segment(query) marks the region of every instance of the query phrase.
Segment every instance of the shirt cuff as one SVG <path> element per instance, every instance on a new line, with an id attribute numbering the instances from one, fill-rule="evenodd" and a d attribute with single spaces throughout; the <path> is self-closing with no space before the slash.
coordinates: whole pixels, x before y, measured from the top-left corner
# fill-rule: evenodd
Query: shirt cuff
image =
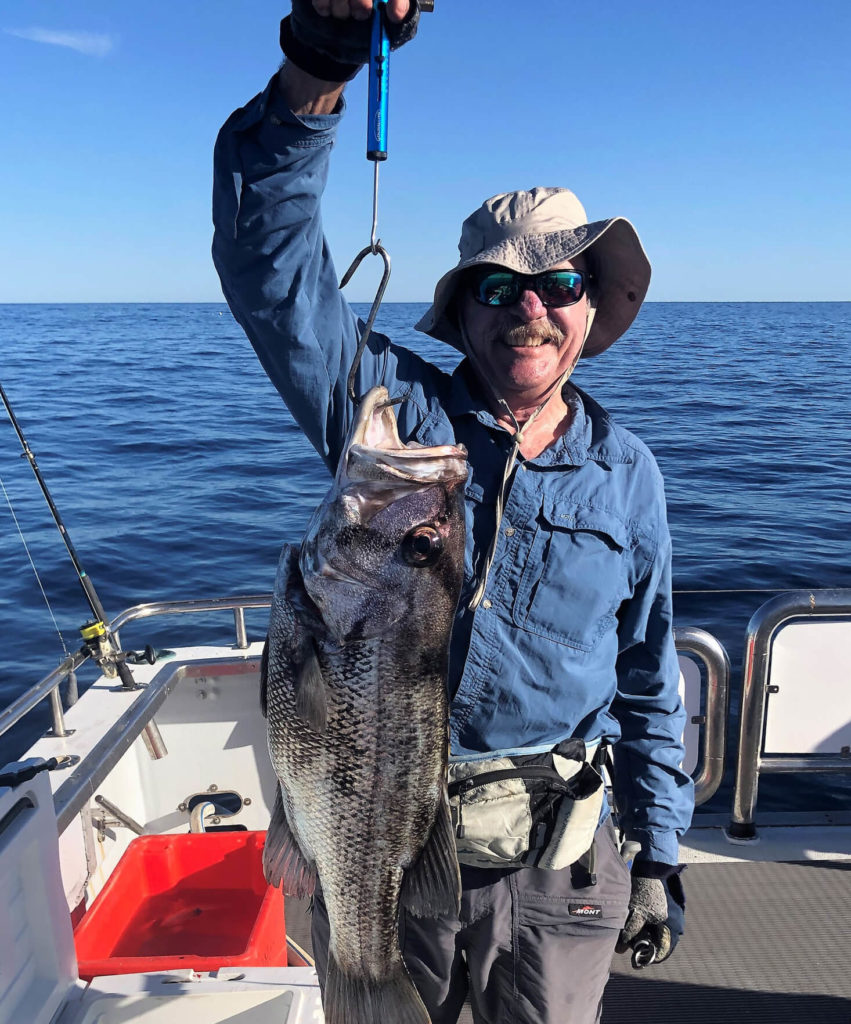
<path id="1" fill-rule="evenodd" d="M 633 828 L 626 838 L 639 842 L 641 846 L 641 852 L 635 856 L 635 865 L 653 863 L 664 865 L 677 865 L 679 854 L 679 837 L 677 831 L 654 831 Z"/>
<path id="2" fill-rule="evenodd" d="M 300 115 L 292 112 L 277 86 L 277 72 L 264 92 L 266 114 L 269 120 L 273 125 L 280 126 L 288 125 L 296 128 L 300 127 L 306 129 L 310 132 L 330 132 L 334 134 L 339 123 L 343 116 L 346 106 L 345 99 L 341 96 L 335 111 L 330 114 L 312 114 Z"/>
<path id="3" fill-rule="evenodd" d="M 670 877 L 681 872 L 682 866 L 649 861 L 637 861 L 633 864 L 632 871 L 632 875 L 636 877 L 661 880 L 662 881 L 666 880 Z"/>

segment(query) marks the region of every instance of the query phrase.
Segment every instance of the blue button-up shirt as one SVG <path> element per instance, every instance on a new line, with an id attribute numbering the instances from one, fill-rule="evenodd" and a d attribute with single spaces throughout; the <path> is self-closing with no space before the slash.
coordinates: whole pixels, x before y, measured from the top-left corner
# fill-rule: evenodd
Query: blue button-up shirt
<path id="1" fill-rule="evenodd" d="M 634 435 L 616 425 L 596 402 L 571 384 L 564 389 L 571 416 L 568 431 L 535 459 L 520 459 L 512 479 L 485 596 L 475 613 L 467 608 L 496 525 L 495 502 L 510 446 L 510 435 L 496 423 L 466 361 L 451 375 L 379 335 L 372 335 L 359 369 L 358 394 L 379 383 L 405 400 L 397 407 L 400 437 L 426 445 L 462 443 L 469 452 L 465 580 L 450 651 L 451 739 L 453 755 L 551 746 L 570 736 L 616 743 L 614 791 L 622 828 L 643 845 L 640 859 L 676 864 L 678 840 L 690 822 L 693 800 L 691 779 L 680 769 L 684 712 L 678 691 L 678 665 L 672 638 L 670 547 L 662 479 L 651 453 Z M 274 77 L 265 91 L 230 117 L 220 132 L 215 157 L 213 254 L 227 301 L 294 417 L 333 472 L 354 414 L 346 392 L 347 377 L 362 327 L 339 291 L 337 277 L 322 231 L 319 206 L 340 115 L 293 115 L 276 90 Z"/>

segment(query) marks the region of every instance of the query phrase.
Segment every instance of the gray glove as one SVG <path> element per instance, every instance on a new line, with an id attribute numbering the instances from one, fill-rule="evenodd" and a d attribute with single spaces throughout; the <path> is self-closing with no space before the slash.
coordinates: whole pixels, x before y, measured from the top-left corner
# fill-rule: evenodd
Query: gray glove
<path id="1" fill-rule="evenodd" d="M 664 879 L 649 877 L 633 874 L 629 913 L 615 950 L 621 954 L 646 938 L 656 948 L 652 963 L 660 963 L 670 956 L 684 931 L 685 898 L 679 870 Z"/>
<path id="2" fill-rule="evenodd" d="M 631 942 L 645 926 L 663 924 L 668 917 L 667 899 L 663 882 L 659 879 L 633 876 L 628 918 L 621 933 L 621 941 L 627 944 Z"/>

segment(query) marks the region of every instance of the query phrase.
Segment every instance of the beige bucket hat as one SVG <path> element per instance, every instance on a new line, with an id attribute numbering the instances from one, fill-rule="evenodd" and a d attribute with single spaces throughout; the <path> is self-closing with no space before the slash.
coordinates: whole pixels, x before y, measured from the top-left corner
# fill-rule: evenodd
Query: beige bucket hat
<path id="1" fill-rule="evenodd" d="M 590 249 L 596 281 L 595 300 L 596 311 L 583 352 L 583 357 L 601 354 L 630 327 L 648 290 L 651 268 L 633 225 L 622 217 L 588 223 L 584 208 L 576 196 L 568 189 L 539 187 L 531 190 L 505 193 L 490 198 L 464 222 L 459 243 L 460 262 L 437 282 L 432 305 L 415 328 L 464 351 L 461 333 L 453 317 L 452 300 L 464 269 L 482 264 L 495 264 L 524 274 L 536 274 Z"/>

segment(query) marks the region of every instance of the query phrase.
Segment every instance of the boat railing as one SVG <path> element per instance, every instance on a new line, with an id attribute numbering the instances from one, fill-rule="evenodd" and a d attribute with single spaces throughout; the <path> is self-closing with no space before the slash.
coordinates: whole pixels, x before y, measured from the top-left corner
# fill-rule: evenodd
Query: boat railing
<path id="1" fill-rule="evenodd" d="M 699 727 L 694 734 L 701 752 L 694 773 L 696 803 L 706 803 L 718 789 L 723 774 L 730 665 L 726 651 L 716 638 L 704 630 L 690 627 L 675 629 L 675 640 L 678 650 L 696 658 L 703 667 L 703 692 L 695 695 L 691 724 Z M 162 756 L 163 747 L 153 717 L 180 676 L 169 673 L 145 687 L 145 691 L 102 738 L 87 758 L 88 765 L 75 771 L 74 785 L 63 784 L 57 796 L 57 813 L 64 823 L 79 809 L 80 798 L 114 763 L 136 736 L 142 735 L 153 757 Z M 109 626 L 120 646 L 119 631 L 131 623 L 156 616 L 232 611 L 237 650 L 248 649 L 245 616 L 247 609 L 268 608 L 271 602 L 271 594 L 253 594 L 240 596 L 181 601 L 159 601 L 136 605 L 121 612 Z M 52 735 L 59 737 L 67 735 L 59 686 L 90 659 L 89 654 L 77 653 L 39 682 L 0 713 L 0 736 L 23 718 L 45 699 L 49 698 L 53 720 Z"/>
<path id="2" fill-rule="evenodd" d="M 64 720 L 64 711 L 59 687 L 67 678 L 76 681 L 76 670 L 90 660 L 90 656 L 78 652 L 70 656 L 40 681 L 13 701 L 10 705 L 0 711 L 0 737 L 24 718 L 45 699 L 50 700 L 53 722 L 52 733 L 57 736 L 67 736 Z"/>
<path id="3" fill-rule="evenodd" d="M 229 610 L 233 612 L 237 649 L 245 649 L 249 646 L 246 633 L 245 614 L 246 609 L 269 608 L 272 598 L 272 594 L 264 594 L 197 600 L 169 601 L 140 604 L 132 607 L 119 614 L 109 625 L 120 647 L 119 629 L 136 620 L 153 616 L 212 612 Z M 51 732 L 55 737 L 67 736 L 60 687 L 69 678 L 76 680 L 76 671 L 92 660 L 90 655 L 81 651 L 70 656 L 52 671 L 0 712 L 0 737 L 25 717 L 45 699 L 50 701 L 53 722 Z"/>
<path id="4" fill-rule="evenodd" d="M 747 629 L 743 668 L 738 752 L 729 835 L 736 840 L 756 839 L 755 815 L 760 774 L 776 772 L 851 772 L 851 588 L 828 590 L 801 590 L 782 593 L 763 604 L 752 617 Z M 812 682 L 819 680 L 816 693 Z"/>
<path id="5" fill-rule="evenodd" d="M 236 648 L 245 650 L 249 645 L 247 638 L 245 622 L 245 610 L 250 609 L 262 609 L 271 607 L 272 595 L 266 594 L 195 600 L 156 602 L 136 605 L 119 614 L 110 626 L 114 634 L 130 622 L 154 616 L 212 612 L 231 610 L 233 614 L 236 637 Z"/>
<path id="6" fill-rule="evenodd" d="M 831 756 L 814 750 L 767 749 L 765 745 L 766 727 L 772 724 L 770 698 L 779 685 L 772 681 L 772 648 L 779 632 L 795 620 L 841 623 L 851 631 L 851 589 L 785 592 L 762 605 L 749 622 L 743 669 L 743 686 L 735 785 L 730 833 L 733 838 L 747 839 L 755 836 L 754 817 L 760 772 L 851 771 L 851 688 L 839 684 L 824 699 L 837 714 L 836 720 L 848 723 L 849 742 Z M 729 699 L 730 663 L 724 647 L 712 634 L 694 627 L 674 629 L 678 652 L 692 657 L 702 664 L 701 693 L 692 702 L 691 724 L 698 726 L 700 755 L 693 773 L 697 804 L 705 803 L 718 790 L 724 771 Z M 235 650 L 248 649 L 245 621 L 246 610 L 269 608 L 271 594 L 261 594 L 198 600 L 154 602 L 133 606 L 116 617 L 109 627 L 115 634 L 130 623 L 150 617 L 230 611 L 234 620 Z M 90 658 L 77 652 L 0 713 L 0 737 L 44 700 L 49 698 L 53 715 L 53 735 L 66 736 L 59 686 Z M 153 716 L 177 678 L 165 686 L 171 674 L 165 673 L 162 686 L 150 686 L 102 740 L 123 749 L 152 723 Z M 843 644 L 851 650 L 851 635 L 844 633 Z"/>
<path id="7" fill-rule="evenodd" d="M 698 735 L 702 735 L 700 757 L 693 775 L 695 790 L 695 805 L 703 804 L 713 796 L 721 784 L 724 771 L 729 696 L 730 662 L 726 650 L 717 638 L 705 630 L 694 627 L 676 627 L 673 633 L 678 653 L 693 656 L 701 662 L 704 668 L 703 701 L 696 701 L 695 713 L 690 715 L 690 723 L 699 727 Z M 702 703 L 703 711 L 698 710 Z M 686 700 L 687 710 L 690 702 Z"/>

